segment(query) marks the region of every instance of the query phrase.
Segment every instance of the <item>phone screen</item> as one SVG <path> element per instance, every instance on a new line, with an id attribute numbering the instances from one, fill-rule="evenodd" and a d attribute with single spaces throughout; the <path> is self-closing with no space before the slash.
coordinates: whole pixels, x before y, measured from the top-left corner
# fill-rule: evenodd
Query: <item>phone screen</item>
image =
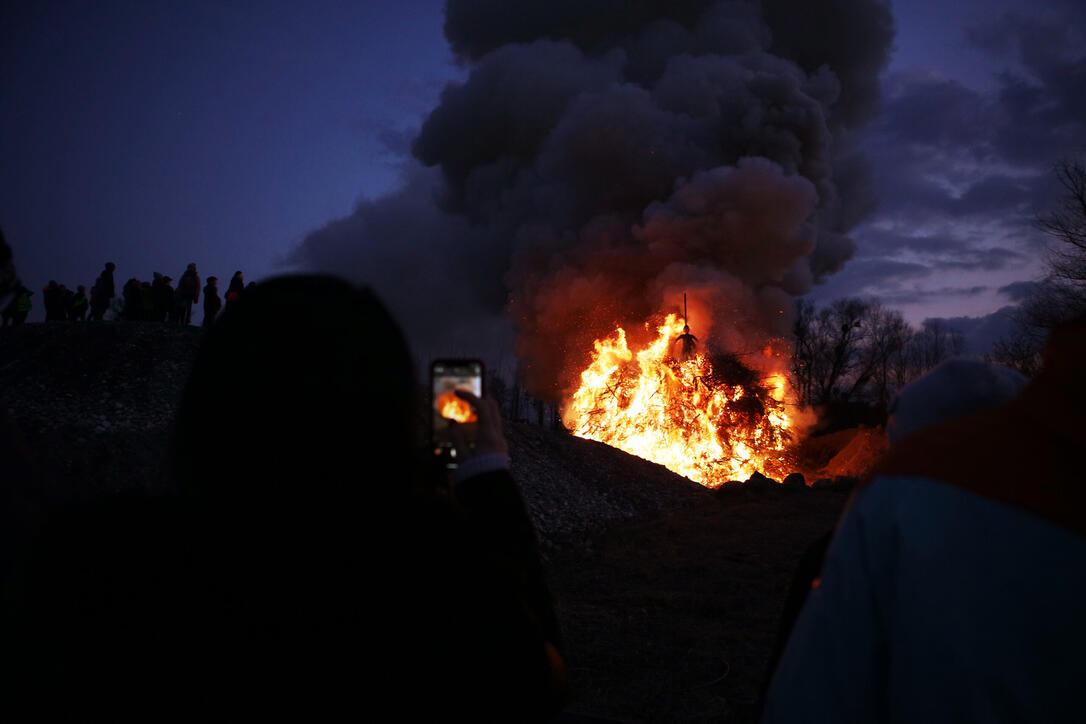
<path id="1" fill-rule="evenodd" d="M 442 359 L 433 361 L 431 368 L 431 394 L 432 440 L 434 454 L 444 458 L 448 467 L 456 467 L 456 453 L 449 435 L 449 420 L 456 420 L 469 446 L 474 446 L 478 436 L 477 418 L 470 405 L 455 394 L 456 390 L 467 391 L 481 398 L 483 394 L 484 367 L 480 360 L 462 360 Z"/>

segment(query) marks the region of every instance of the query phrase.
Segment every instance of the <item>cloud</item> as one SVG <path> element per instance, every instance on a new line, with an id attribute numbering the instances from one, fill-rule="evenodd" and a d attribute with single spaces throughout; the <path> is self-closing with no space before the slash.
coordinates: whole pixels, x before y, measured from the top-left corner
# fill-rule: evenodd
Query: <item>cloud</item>
<path id="1" fill-rule="evenodd" d="M 501 279 L 509 259 L 488 257 L 486 244 L 463 218 L 442 212 L 432 200 L 441 187 L 440 174 L 415 163 L 407 163 L 400 189 L 378 199 L 361 201 L 352 214 L 308 234 L 286 260 L 286 265 L 338 275 L 374 288 L 404 326 L 416 350 L 462 350 L 467 343 L 474 349 L 480 347 L 488 334 L 507 334 L 495 310 L 500 310 L 506 295 Z"/>
<path id="2" fill-rule="evenodd" d="M 430 317 L 509 313 L 517 327 L 517 351 L 533 394 L 555 400 L 582 368 L 594 338 L 612 333 L 615 325 L 639 330 L 651 316 L 676 310 L 685 289 L 703 340 L 722 349 L 755 348 L 787 331 L 791 298 L 840 269 L 855 251 L 849 232 L 874 209 L 870 169 L 846 132 L 868 120 L 879 99 L 878 74 L 888 58 L 894 26 L 887 5 L 877 0 L 829 0 L 829 14 L 798 0 L 768 0 L 764 3 L 695 1 L 537 0 L 512 5 L 491 0 L 450 0 L 446 6 L 446 36 L 465 69 L 465 79 L 448 85 L 411 146 L 414 157 L 427 171 L 412 165 L 402 190 L 306 237 L 297 260 L 353 271 L 389 289 L 416 329 L 434 334 L 442 331 L 403 287 L 417 258 L 419 280 L 410 289 L 429 288 Z"/>
<path id="3" fill-rule="evenodd" d="M 1022 253 L 1002 247 L 994 247 L 990 248 L 977 248 L 964 250 L 955 258 L 944 259 L 939 263 L 943 268 L 961 270 L 977 270 L 994 271 L 1007 268 L 1026 259 Z"/>
<path id="4" fill-rule="evenodd" d="M 937 323 L 944 327 L 962 334 L 964 345 L 963 355 L 981 357 L 990 352 L 994 342 L 1013 333 L 1016 327 L 1016 315 L 1019 309 L 1014 306 L 1005 306 L 987 315 L 976 317 L 936 317 L 925 319 L 925 324 Z"/>
<path id="5" fill-rule="evenodd" d="M 1078 31 L 1056 31 L 1055 24 L 1071 27 L 1068 7 L 1033 20 L 1008 13 L 970 31 L 971 40 L 993 54 L 994 89 L 981 91 L 935 73 L 920 71 L 899 72 L 885 79 L 885 115 L 872 127 L 867 144 L 881 203 L 877 219 L 855 230 L 859 256 L 909 260 L 948 272 L 1000 274 L 993 286 L 1006 284 L 1005 272 L 1018 267 L 1026 276 L 1041 273 L 1043 240 L 1032 221 L 1049 208 L 1059 192 L 1050 168 L 1057 159 L 1075 152 L 1086 134 L 1086 58 Z M 879 287 L 875 279 L 867 288 Z"/>
<path id="6" fill-rule="evenodd" d="M 1055 4 L 1043 12 L 1027 14 L 1011 11 L 971 27 L 966 32 L 966 38 L 977 47 L 987 51 L 995 62 L 1004 66 L 997 74 L 999 88 L 994 98 L 998 127 L 993 139 L 1003 157 L 1027 164 L 1043 158 L 1048 164 L 1072 150 L 1079 150 L 1086 132 L 1086 13 L 1080 4 Z"/>
<path id="7" fill-rule="evenodd" d="M 935 289 L 915 289 L 891 293 L 875 294 L 875 298 L 882 303 L 889 306 L 898 306 L 916 304 L 932 298 L 947 299 L 976 297 L 988 291 L 990 287 L 983 285 L 976 285 L 968 287 L 943 287 Z"/>
<path id="8" fill-rule="evenodd" d="M 387 152 L 396 157 L 405 158 L 409 157 L 414 140 L 418 132 L 418 128 L 400 128 L 387 126 L 378 130 L 377 135 L 378 140 Z"/>
<path id="9" fill-rule="evenodd" d="M 905 286 L 930 277 L 936 271 L 933 267 L 923 263 L 879 257 L 880 258 L 855 258 L 837 275 L 833 278 L 832 286 L 817 290 L 817 297 L 825 298 L 828 291 L 833 297 L 872 296 L 891 293 Z"/>
<path id="10" fill-rule="evenodd" d="M 998 289 L 998 292 L 1005 295 L 1015 302 L 1020 302 L 1025 300 L 1032 296 L 1038 291 L 1044 287 L 1043 283 L 1031 281 L 1018 281 L 1003 286 Z"/>
<path id="11" fill-rule="evenodd" d="M 896 74 L 887 79 L 887 97 L 882 118 L 877 127 L 885 137 L 898 143 L 921 145 L 930 149 L 955 150 L 966 147 L 979 156 L 984 156 L 986 144 L 995 131 L 995 122 L 991 114 L 993 100 L 953 79 L 935 73 L 910 72 Z"/>

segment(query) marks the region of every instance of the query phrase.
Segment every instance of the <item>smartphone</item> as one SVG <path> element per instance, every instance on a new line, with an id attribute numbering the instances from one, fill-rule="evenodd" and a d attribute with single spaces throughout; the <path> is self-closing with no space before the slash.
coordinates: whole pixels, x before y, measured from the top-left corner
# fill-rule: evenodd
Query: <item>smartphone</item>
<path id="1" fill-rule="evenodd" d="M 469 447 L 474 447 L 478 437 L 478 424 L 476 415 L 468 403 L 455 394 L 456 390 L 467 391 L 479 397 L 483 397 L 485 372 L 483 362 L 477 359 L 437 359 L 431 363 L 431 440 L 434 454 L 443 459 L 449 469 L 457 466 L 456 452 L 449 434 L 449 420 L 455 420 L 463 432 Z"/>

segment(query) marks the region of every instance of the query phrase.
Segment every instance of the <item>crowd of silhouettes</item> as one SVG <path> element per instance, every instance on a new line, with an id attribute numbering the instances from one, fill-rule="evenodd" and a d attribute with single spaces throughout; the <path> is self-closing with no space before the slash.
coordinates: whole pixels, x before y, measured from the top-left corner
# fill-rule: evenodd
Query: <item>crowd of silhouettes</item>
<path id="1" fill-rule="evenodd" d="M 201 292 L 200 280 L 195 263 L 190 263 L 173 286 L 173 278 L 155 271 L 151 282 L 130 277 L 121 288 L 121 305 L 115 306 L 116 290 L 114 276 L 116 265 L 108 261 L 88 293 L 85 285 L 78 285 L 74 291 L 52 279 L 41 291 L 46 322 L 104 320 L 108 311 L 113 310 L 115 319 L 131 321 L 152 321 L 182 326 L 191 325 L 193 306 L 199 304 Z M 19 284 L 12 297 L 0 310 L 3 326 L 24 324 L 33 306 L 33 291 Z M 204 297 L 202 327 L 210 327 L 223 308 L 223 300 L 219 295 L 216 277 L 210 276 L 202 290 Z M 227 309 L 256 284 L 244 285 L 242 270 L 234 273 L 225 296 Z"/>

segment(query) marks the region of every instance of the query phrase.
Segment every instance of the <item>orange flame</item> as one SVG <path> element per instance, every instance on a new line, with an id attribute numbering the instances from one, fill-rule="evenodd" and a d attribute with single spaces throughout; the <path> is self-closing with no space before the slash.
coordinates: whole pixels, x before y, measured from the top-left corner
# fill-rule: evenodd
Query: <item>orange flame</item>
<path id="1" fill-rule="evenodd" d="M 453 390 L 447 390 L 437 397 L 434 404 L 439 411 L 441 416 L 445 418 L 454 420 L 460 423 L 468 423 L 477 421 L 477 416 L 468 403 L 456 395 Z"/>
<path id="2" fill-rule="evenodd" d="M 592 363 L 581 373 L 581 385 L 563 411 L 563 421 L 575 435 L 602 442 L 660 464 L 677 473 L 712 488 L 732 479 L 746 479 L 758 469 L 775 476 L 783 471 L 784 461 L 782 454 L 793 424 L 784 408 L 789 393 L 784 375 L 774 374 L 756 385 L 731 384 L 714 371 L 708 355 L 701 351 L 686 361 L 676 360 L 671 353 L 684 325 L 676 315 L 668 315 L 655 341 L 636 353 L 628 349 L 625 331 L 620 327 L 610 339 L 596 340 Z"/>

